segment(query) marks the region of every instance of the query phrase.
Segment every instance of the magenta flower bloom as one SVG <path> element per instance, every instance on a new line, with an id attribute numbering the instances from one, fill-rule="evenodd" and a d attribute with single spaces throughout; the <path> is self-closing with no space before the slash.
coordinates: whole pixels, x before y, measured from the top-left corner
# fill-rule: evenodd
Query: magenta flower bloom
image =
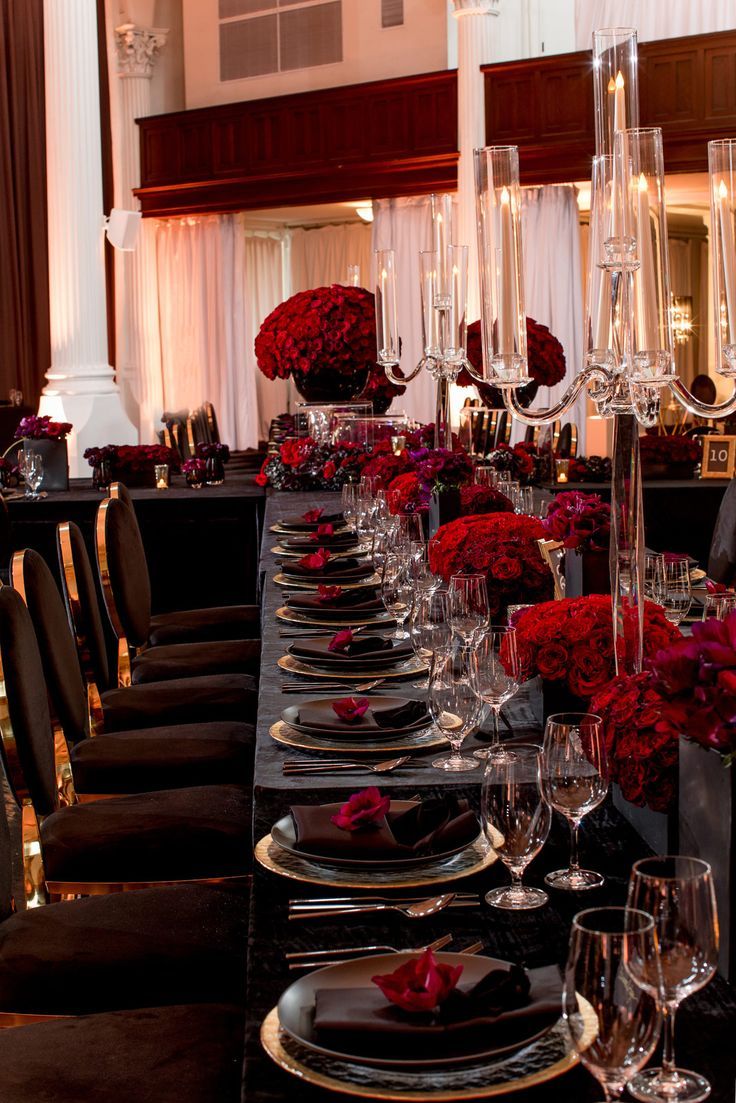
<path id="1" fill-rule="evenodd" d="M 454 967 L 436 961 L 432 950 L 428 948 L 420 957 L 413 958 L 396 969 L 393 973 L 375 976 L 371 978 L 390 1002 L 409 1012 L 424 1012 L 433 1011 L 445 1001 L 456 986 L 463 971 L 463 965 Z"/>
<path id="2" fill-rule="evenodd" d="M 331 817 L 331 822 L 341 829 L 352 832 L 358 830 L 377 826 L 389 811 L 390 805 L 390 800 L 389 796 L 382 797 L 377 787 L 371 786 L 350 796 L 349 800 L 342 806 L 337 814 Z"/>

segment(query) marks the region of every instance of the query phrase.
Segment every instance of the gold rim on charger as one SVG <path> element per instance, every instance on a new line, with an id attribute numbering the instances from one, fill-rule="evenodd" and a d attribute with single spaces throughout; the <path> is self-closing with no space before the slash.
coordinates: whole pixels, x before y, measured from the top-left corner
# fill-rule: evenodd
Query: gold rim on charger
<path id="1" fill-rule="evenodd" d="M 331 559 L 342 558 L 358 558 L 365 557 L 370 549 L 363 544 L 353 548 L 344 550 L 334 550 L 327 548 L 330 552 Z M 273 554 L 297 559 L 302 557 L 310 552 L 302 550 L 295 550 L 287 548 L 278 544 L 270 549 Z"/>
<path id="2" fill-rule="evenodd" d="M 326 577 L 321 579 L 317 582 L 310 582 L 294 577 L 288 578 L 280 571 L 274 575 L 273 581 L 278 585 L 284 587 L 316 591 L 320 585 L 339 585 L 343 589 L 355 589 L 368 586 L 377 586 L 380 582 L 380 576 L 376 573 L 358 581 L 348 582 L 333 581 Z"/>
<path id="3" fill-rule="evenodd" d="M 426 674 L 427 666 L 417 660 L 406 660 L 387 670 L 372 669 L 359 671 L 338 669 L 324 672 L 302 662 L 287 654 L 279 658 L 277 666 L 290 673 L 325 679 L 335 682 L 341 682 L 346 680 L 363 681 L 370 681 L 380 678 L 403 678 Z"/>
<path id="4" fill-rule="evenodd" d="M 316 739 L 305 733 L 298 731 L 282 721 L 277 721 L 269 730 L 269 735 L 278 743 L 302 750 L 329 752 L 333 754 L 341 752 L 351 756 L 362 754 L 368 755 L 381 754 L 392 752 L 404 753 L 410 750 L 419 750 L 447 746 L 447 740 L 440 735 L 428 734 L 432 730 L 425 728 L 405 736 L 398 742 L 381 743 L 377 742 L 355 744 L 344 741 L 330 740 L 328 736 L 323 739 Z"/>
<path id="5" fill-rule="evenodd" d="M 304 615 L 300 611 L 292 609 L 288 606 L 282 606 L 276 612 L 276 617 L 280 620 L 289 624 L 300 625 L 319 625 L 327 627 L 351 627 L 376 625 L 374 627 L 383 629 L 395 625 L 395 619 L 384 612 L 379 612 L 379 617 L 360 617 L 338 620 L 320 619 Z"/>
<path id="6" fill-rule="evenodd" d="M 547 1066 L 516 1078 L 482 1087 L 474 1086 L 467 1088 L 438 1088 L 432 1091 L 417 1089 L 398 1089 L 355 1083 L 320 1072 L 294 1057 L 282 1043 L 287 1036 L 280 1029 L 277 1008 L 273 1008 L 262 1022 L 260 1033 L 261 1044 L 267 1054 L 281 1069 L 303 1081 L 328 1090 L 367 1099 L 422 1103 L 452 1103 L 457 1100 L 490 1098 L 528 1089 L 560 1077 L 576 1066 L 581 1058 L 571 1047 L 566 1054 Z M 581 1040 L 583 1048 L 595 1039 L 598 1027 L 596 1015 L 589 1003 L 578 996 L 578 1005 L 586 1026 L 585 1035 Z"/>

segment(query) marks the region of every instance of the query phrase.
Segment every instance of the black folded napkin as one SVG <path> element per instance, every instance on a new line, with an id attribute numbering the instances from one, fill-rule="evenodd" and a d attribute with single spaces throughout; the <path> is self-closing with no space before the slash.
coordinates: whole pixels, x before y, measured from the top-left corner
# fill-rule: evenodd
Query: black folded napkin
<path id="1" fill-rule="evenodd" d="M 299 723 L 304 726 L 333 731 L 359 734 L 366 731 L 374 731 L 389 728 L 409 728 L 428 718 L 426 707 L 423 702 L 397 698 L 393 704 L 376 705 L 372 702 L 366 712 L 354 722 L 348 722 L 340 718 L 334 711 L 330 700 L 312 702 L 299 707 Z"/>
<path id="2" fill-rule="evenodd" d="M 374 636 L 356 636 L 345 650 L 330 651 L 328 647 L 330 640 L 318 638 L 294 642 L 288 649 L 290 654 L 299 659 L 314 662 L 335 664 L 385 657 L 387 663 L 392 665 L 410 658 L 414 653 L 411 644 L 407 641 L 396 641 Z"/>
<path id="3" fill-rule="evenodd" d="M 282 546 L 293 551 L 300 551 L 307 553 L 317 550 L 321 547 L 344 550 L 352 548 L 358 545 L 358 538 L 353 532 L 338 532 L 331 536 L 325 535 L 317 536 L 317 540 L 305 536 L 283 539 L 281 542 Z"/>
<path id="4" fill-rule="evenodd" d="M 419 802 L 407 811 L 390 811 L 375 824 L 352 831 L 344 830 L 331 822 L 331 817 L 339 812 L 341 804 L 292 806 L 291 811 L 296 830 L 298 849 L 324 858 L 335 857 L 363 860 L 403 859 L 443 852 L 471 843 L 477 836 L 480 830 L 475 813 L 469 810 L 467 802 L 450 795 L 446 797 Z"/>
<path id="5" fill-rule="evenodd" d="M 372 586 L 356 588 L 344 591 L 339 597 L 333 598 L 328 601 L 322 601 L 318 595 L 309 593 L 289 595 L 288 604 L 290 608 L 321 612 L 326 615 L 332 612 L 349 611 L 385 611 L 385 605 Z"/>
<path id="6" fill-rule="evenodd" d="M 324 512 L 317 521 L 311 522 L 304 520 L 304 514 L 295 515 L 297 514 L 289 515 L 280 519 L 279 523 L 284 527 L 291 528 L 297 530 L 309 531 L 314 530 L 321 524 L 340 524 L 344 523 L 344 517 L 342 512 L 338 512 L 330 513 Z"/>
<path id="7" fill-rule="evenodd" d="M 403 1056 L 407 1059 L 458 1054 L 462 1052 L 525 1044 L 527 1040 L 555 1024 L 561 1013 L 562 979 L 558 967 L 550 966 L 525 971 L 516 966 L 492 968 L 477 984 L 469 986 L 460 983 L 436 1012 L 408 1012 L 389 1002 L 378 988 L 320 989 L 315 994 L 314 1028 L 320 1042 L 357 1056 Z"/>
<path id="8" fill-rule="evenodd" d="M 328 560 L 322 567 L 317 570 L 300 565 L 298 561 L 281 561 L 281 568 L 284 573 L 295 577 L 304 578 L 316 581 L 327 578 L 356 579 L 367 577 L 373 573 L 374 569 L 372 563 L 359 563 L 356 559 L 350 558 Z"/>

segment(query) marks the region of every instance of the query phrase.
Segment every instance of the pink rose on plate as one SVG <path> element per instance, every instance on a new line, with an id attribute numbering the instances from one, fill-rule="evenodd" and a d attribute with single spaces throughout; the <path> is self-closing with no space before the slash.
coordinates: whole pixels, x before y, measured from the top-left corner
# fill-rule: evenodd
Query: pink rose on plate
<path id="1" fill-rule="evenodd" d="M 377 826 L 387 813 L 390 807 L 390 800 L 388 796 L 382 797 L 377 787 L 371 786 L 357 793 L 351 795 L 348 801 L 342 806 L 337 814 L 330 817 L 332 823 L 341 829 L 351 832 L 366 828 Z"/>
<path id="2" fill-rule="evenodd" d="M 344 629 L 337 632 L 328 643 L 328 651 L 345 653 L 353 640 L 353 633 L 351 629 Z"/>
<path id="3" fill-rule="evenodd" d="M 314 508 L 304 513 L 303 520 L 307 523 L 318 523 L 324 511 L 322 508 Z"/>
<path id="4" fill-rule="evenodd" d="M 357 723 L 363 716 L 369 708 L 370 702 L 368 698 L 358 698 L 348 697 L 333 702 L 331 707 L 339 719 L 347 723 Z"/>
<path id="5" fill-rule="evenodd" d="M 319 549 L 317 552 L 308 554 L 298 560 L 298 565 L 306 569 L 314 571 L 323 571 L 330 558 L 330 552 L 325 549 Z"/>
<path id="6" fill-rule="evenodd" d="M 403 964 L 390 974 L 373 976 L 372 980 L 390 1002 L 409 1012 L 424 1012 L 433 1011 L 444 1002 L 456 986 L 463 971 L 463 965 L 453 967 L 444 963 L 437 962 L 431 949 L 427 948 L 420 957 L 413 958 Z"/>
<path id="7" fill-rule="evenodd" d="M 328 603 L 338 599 L 342 594 L 342 587 L 338 585 L 329 585 L 321 584 L 317 586 L 318 600 L 322 603 Z"/>

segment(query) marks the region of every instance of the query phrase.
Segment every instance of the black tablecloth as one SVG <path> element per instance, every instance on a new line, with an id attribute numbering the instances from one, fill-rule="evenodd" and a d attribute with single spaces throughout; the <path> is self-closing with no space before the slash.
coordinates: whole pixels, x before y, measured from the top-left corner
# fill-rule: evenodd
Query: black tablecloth
<path id="1" fill-rule="evenodd" d="M 577 896 L 552 891 L 549 906 L 526 913 L 506 913 L 486 908 L 452 910 L 412 925 L 394 914 L 362 923 L 356 920 L 288 922 L 287 902 L 290 897 L 330 895 L 330 891 L 281 880 L 257 867 L 254 875 L 249 946 L 247 1043 L 243 1103 L 273 1103 L 289 1100 L 311 1103 L 349 1099 L 312 1088 L 281 1072 L 261 1050 L 258 1038 L 260 1023 L 295 975 L 288 972 L 284 951 L 360 945 L 374 941 L 409 948 L 451 931 L 455 937 L 450 949 L 459 949 L 482 937 L 490 954 L 529 966 L 565 962 L 571 918 L 581 908 L 610 902 L 623 903 L 631 863 L 647 852 L 646 846 L 608 802 L 584 821 L 581 837 L 582 861 L 606 872 L 606 888 Z M 342 778 L 338 787 L 330 776 L 284 779 L 281 769 L 284 758 L 299 754 L 273 742 L 267 732 L 286 704 L 296 704 L 303 698 L 293 693 L 283 699 L 278 689 L 284 673 L 275 666 L 288 641 L 280 640 L 274 614 L 284 595 L 273 582 L 274 558 L 269 549 L 278 541 L 268 527 L 285 512 L 301 512 L 318 504 L 330 509 L 337 501 L 336 495 L 273 494 L 267 504 L 261 565 L 265 580 L 263 587 L 263 649 L 254 796 L 254 838 L 259 840 L 297 798 L 299 803 L 337 801 L 370 783 L 362 773 Z M 678 1057 L 684 1065 L 695 1067 L 712 1081 L 714 1103 L 733 1103 L 733 1059 L 731 1046 L 736 1019 L 736 998 L 730 986 L 718 977 L 702 992 L 686 1001 L 678 1017 Z M 382 789 L 397 797 L 436 793 L 451 787 L 478 806 L 481 773 L 445 777 L 427 763 L 431 755 L 410 768 L 377 779 Z M 510 1097 L 521 1103 L 583 1103 L 601 1099 L 600 1087 L 579 1067 L 559 1081 Z M 544 873 L 567 862 L 569 837 L 565 825 L 556 820 L 549 841 L 525 877 L 530 884 L 542 884 Z M 527 687 L 503 710 L 511 719 L 515 735 L 540 735 L 540 707 L 533 687 Z M 509 879 L 499 862 L 480 879 L 460 883 L 462 890 L 482 892 Z M 396 690 L 408 696 L 421 695 L 406 683 L 397 683 Z"/>

